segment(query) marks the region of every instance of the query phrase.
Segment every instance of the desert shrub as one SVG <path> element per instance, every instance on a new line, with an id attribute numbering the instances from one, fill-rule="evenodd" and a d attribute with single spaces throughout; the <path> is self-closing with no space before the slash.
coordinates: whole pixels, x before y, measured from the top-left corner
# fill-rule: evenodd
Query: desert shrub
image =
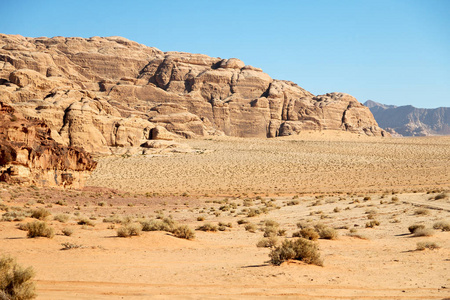
<path id="1" fill-rule="evenodd" d="M 443 231 L 450 231 L 450 222 L 446 221 L 438 221 L 433 224 L 433 228 L 439 230 L 439 229 Z"/>
<path id="2" fill-rule="evenodd" d="M 442 193 L 437 195 L 433 198 L 436 200 L 445 199 L 449 197 L 450 196 L 446 193 Z"/>
<path id="3" fill-rule="evenodd" d="M 319 223 L 314 226 L 314 228 L 317 232 L 318 233 L 320 238 L 323 239 L 336 239 L 338 235 L 337 231 L 333 228 Z"/>
<path id="4" fill-rule="evenodd" d="M 309 225 L 305 222 L 301 221 L 296 224 L 297 228 L 301 229 L 309 227 L 307 226 Z"/>
<path id="5" fill-rule="evenodd" d="M 244 226 L 246 227 L 244 227 L 246 231 L 248 231 L 252 233 L 255 233 L 257 229 L 257 226 L 256 225 L 252 223 L 248 223 L 248 224 Z"/>
<path id="6" fill-rule="evenodd" d="M 273 220 L 267 219 L 269 220 L 264 220 L 264 226 L 275 227 L 279 227 L 280 224 L 277 222 Z"/>
<path id="7" fill-rule="evenodd" d="M 59 214 L 55 216 L 54 215 L 54 220 L 56 220 L 62 223 L 66 223 L 69 219 L 70 218 L 69 215 L 65 214 Z"/>
<path id="8" fill-rule="evenodd" d="M 84 246 L 79 244 L 69 243 L 71 242 L 64 242 L 66 243 L 62 243 L 60 244 L 64 247 L 62 248 L 60 249 L 62 250 L 68 250 L 75 249 L 84 248 Z"/>
<path id="9" fill-rule="evenodd" d="M 415 230 L 413 234 L 414 237 L 427 236 L 432 236 L 434 234 L 434 230 L 430 228 L 419 228 Z"/>
<path id="10" fill-rule="evenodd" d="M 66 227 L 62 229 L 62 233 L 66 236 L 71 236 L 73 234 L 74 230 L 71 228 Z"/>
<path id="11" fill-rule="evenodd" d="M 103 207 L 107 205 L 107 202 L 103 201 L 102 201 L 98 203 L 98 206 Z"/>
<path id="12" fill-rule="evenodd" d="M 172 219 L 168 218 L 163 218 L 161 219 L 144 221 L 140 222 L 142 226 L 142 230 L 145 231 L 160 231 L 173 232 L 177 226 L 176 224 Z"/>
<path id="13" fill-rule="evenodd" d="M 427 249 L 433 250 L 434 249 L 439 249 L 440 247 L 437 243 L 433 242 L 419 242 L 418 241 L 416 250 L 420 250 L 421 251 Z"/>
<path id="14" fill-rule="evenodd" d="M 276 247 L 276 246 L 278 243 L 278 238 L 274 236 L 270 236 L 272 237 L 268 237 L 261 239 L 257 244 L 256 243 L 257 247 L 261 247 L 270 248 Z"/>
<path id="15" fill-rule="evenodd" d="M 49 227 L 46 222 L 40 221 L 33 221 L 35 222 L 28 223 L 27 226 L 27 232 L 28 230 L 27 236 L 30 238 L 38 237 L 42 237 L 53 238 L 54 234 L 54 232 L 53 228 Z"/>
<path id="16" fill-rule="evenodd" d="M 248 217 L 254 217 L 260 215 L 262 213 L 259 209 L 251 208 L 250 208 L 247 214 Z"/>
<path id="17" fill-rule="evenodd" d="M 205 217 L 203 216 L 199 216 L 198 218 L 197 216 L 197 221 L 204 221 L 205 219 Z"/>
<path id="18" fill-rule="evenodd" d="M 316 240 L 319 238 L 319 234 L 312 228 L 311 227 L 307 228 L 304 228 L 299 231 L 293 233 L 292 237 L 298 237 L 306 239 L 315 241 Z"/>
<path id="19" fill-rule="evenodd" d="M 284 240 L 281 246 L 277 247 L 271 251 L 269 255 L 270 261 L 273 265 L 279 265 L 285 261 L 292 259 L 299 260 L 309 264 L 314 264 L 319 266 L 323 266 L 323 262 L 320 258 L 319 247 L 314 242 L 301 238 L 294 240 Z"/>
<path id="20" fill-rule="evenodd" d="M 301 202 L 298 200 L 292 200 L 287 202 L 287 206 L 292 206 L 297 205 Z"/>
<path id="21" fill-rule="evenodd" d="M 368 222 L 365 224 L 366 229 L 367 228 L 373 228 L 380 225 L 380 222 L 376 220 L 373 220 Z"/>
<path id="22" fill-rule="evenodd" d="M 218 228 L 219 231 L 226 231 L 226 226 L 221 225 L 223 226 L 219 225 Z"/>
<path id="23" fill-rule="evenodd" d="M 3 214 L 2 213 L 2 217 L 1 221 L 5 221 L 9 222 L 14 221 L 21 221 L 25 219 L 28 215 L 26 212 L 20 211 L 9 211 Z"/>
<path id="24" fill-rule="evenodd" d="M 36 297 L 35 286 L 32 280 L 35 275 L 35 273 L 32 267 L 24 268 L 17 264 L 13 258 L 6 256 L 0 258 L 0 300 L 23 300 L 32 299 Z"/>
<path id="25" fill-rule="evenodd" d="M 277 236 L 286 236 L 286 232 L 287 233 L 285 229 L 278 229 L 277 234 Z"/>
<path id="26" fill-rule="evenodd" d="M 217 226 L 210 223 L 206 223 L 203 225 L 198 227 L 196 230 L 204 231 L 209 232 L 214 232 L 218 230 L 218 227 Z"/>
<path id="27" fill-rule="evenodd" d="M 333 210 L 333 212 L 337 213 L 341 211 L 342 210 L 338 207 L 335 207 Z"/>
<path id="28" fill-rule="evenodd" d="M 410 226 L 409 225 L 408 229 L 412 235 L 417 229 L 424 229 L 425 227 L 425 225 L 419 224 L 414 224 Z"/>
<path id="29" fill-rule="evenodd" d="M 267 237 L 276 236 L 278 231 L 278 227 L 272 226 L 266 226 L 264 229 L 264 235 L 262 236 Z"/>
<path id="30" fill-rule="evenodd" d="M 227 223 L 223 222 L 219 222 L 218 225 L 221 226 L 232 228 L 232 223 L 230 222 Z"/>
<path id="31" fill-rule="evenodd" d="M 120 217 L 116 215 L 112 215 L 112 216 L 107 217 L 103 219 L 103 222 L 106 223 L 121 224 L 123 221 L 121 217 L 120 219 Z"/>
<path id="32" fill-rule="evenodd" d="M 399 200 L 399 198 L 395 196 L 394 195 L 391 199 L 392 202 L 398 202 Z"/>
<path id="33" fill-rule="evenodd" d="M 414 215 L 428 215 L 430 214 L 429 210 L 428 210 L 424 208 L 418 208 L 420 209 L 416 209 L 414 212 Z"/>
<path id="34" fill-rule="evenodd" d="M 134 223 L 135 224 L 130 224 L 124 225 L 118 228 L 117 231 L 117 236 L 120 237 L 124 237 L 139 236 L 142 228 L 140 224 Z"/>
<path id="35" fill-rule="evenodd" d="M 17 227 L 19 230 L 28 231 L 28 223 L 19 223 L 18 225 L 17 223 Z"/>
<path id="36" fill-rule="evenodd" d="M 51 215 L 51 213 L 47 210 L 43 208 L 39 208 L 34 210 L 31 212 L 31 217 L 37 219 L 41 220 L 45 220 L 47 217 Z"/>
<path id="37" fill-rule="evenodd" d="M 86 218 L 82 218 L 78 220 L 77 224 L 80 225 L 85 225 L 93 227 L 95 226 L 95 223 L 90 220 Z"/>
<path id="38" fill-rule="evenodd" d="M 195 238 L 195 232 L 189 226 L 185 225 L 181 225 L 181 226 L 176 227 L 174 231 L 173 232 L 174 236 L 179 237 L 177 238 L 182 238 L 190 240 Z"/>
<path id="39" fill-rule="evenodd" d="M 237 224 L 240 225 L 249 223 L 249 221 L 244 219 L 241 219 L 237 221 Z"/>

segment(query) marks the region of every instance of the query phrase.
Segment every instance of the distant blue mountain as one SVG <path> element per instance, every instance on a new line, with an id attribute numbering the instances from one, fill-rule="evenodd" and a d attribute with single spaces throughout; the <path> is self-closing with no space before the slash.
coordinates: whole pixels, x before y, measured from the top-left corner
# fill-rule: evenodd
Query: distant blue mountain
<path id="1" fill-rule="evenodd" d="M 441 135 L 450 135 L 450 107 L 441 107 L 433 109 L 417 108 L 410 105 L 405 106 L 385 105 L 368 99 L 364 104 L 366 106 L 370 109 L 380 127 L 388 131 L 395 132 L 404 136 L 418 136 Z"/>

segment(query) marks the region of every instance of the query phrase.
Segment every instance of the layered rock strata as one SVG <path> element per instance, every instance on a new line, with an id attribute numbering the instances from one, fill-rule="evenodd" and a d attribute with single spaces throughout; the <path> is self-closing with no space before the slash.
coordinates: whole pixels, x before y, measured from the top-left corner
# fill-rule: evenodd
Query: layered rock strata
<path id="1" fill-rule="evenodd" d="M 47 123 L 55 140 L 66 145 L 82 147 L 90 152 L 110 153 L 110 147 L 135 147 L 160 134 L 162 127 L 167 131 L 163 135 L 174 134 L 179 137 L 191 138 L 196 136 L 225 135 L 244 137 L 272 137 L 296 134 L 304 130 L 342 130 L 369 135 L 379 136 L 386 134 L 378 126 L 370 111 L 349 94 L 335 93 L 316 96 L 289 81 L 275 80 L 258 68 L 247 65 L 237 58 L 225 59 L 180 52 L 165 52 L 119 37 L 66 38 L 62 37 L 44 38 L 28 38 L 14 35 L 0 35 L 0 101 L 8 103 L 28 118 L 43 120 Z"/>

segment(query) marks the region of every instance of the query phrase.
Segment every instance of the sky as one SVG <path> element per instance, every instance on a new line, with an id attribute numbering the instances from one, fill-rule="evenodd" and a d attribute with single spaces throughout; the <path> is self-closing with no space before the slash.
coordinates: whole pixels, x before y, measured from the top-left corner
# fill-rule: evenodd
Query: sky
<path id="1" fill-rule="evenodd" d="M 323 94 L 329 92 L 342 92 L 354 95 L 361 103 L 369 99 L 386 104 L 403 105 L 430 108 L 450 105 L 450 0 L 339 0 L 255 1 L 249 0 L 161 1 L 119 1 L 79 0 L 75 1 L 31 0 L 1 0 L 0 33 L 21 35 L 29 37 L 52 36 L 80 37 L 105 36 L 121 36 L 164 51 L 179 51 L 205 54 L 215 57 L 228 58 L 235 57 L 243 60 L 246 64 L 261 68 L 274 79 L 290 80 L 314 94 Z"/>

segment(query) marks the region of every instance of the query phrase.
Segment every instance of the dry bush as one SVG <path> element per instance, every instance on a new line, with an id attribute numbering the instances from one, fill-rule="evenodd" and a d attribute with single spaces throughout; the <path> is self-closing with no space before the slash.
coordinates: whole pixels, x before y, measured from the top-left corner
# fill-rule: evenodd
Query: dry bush
<path id="1" fill-rule="evenodd" d="M 177 226 L 177 224 L 170 218 L 163 218 L 159 220 L 152 220 L 144 221 L 140 222 L 142 226 L 142 230 L 145 231 L 160 231 L 173 232 Z"/>
<path id="2" fill-rule="evenodd" d="M 1 221 L 5 221 L 9 222 L 14 221 L 21 221 L 25 219 L 29 214 L 23 211 L 9 211 L 3 214 L 2 213 L 2 217 Z"/>
<path id="3" fill-rule="evenodd" d="M 71 236 L 73 234 L 74 230 L 71 228 L 66 227 L 62 229 L 62 233 L 66 236 Z"/>
<path id="4" fill-rule="evenodd" d="M 80 225 L 85 225 L 93 227 L 95 226 L 95 223 L 90 220 L 86 218 L 82 218 L 78 220 L 77 224 Z"/>
<path id="5" fill-rule="evenodd" d="M 310 240 L 316 241 L 319 237 L 319 235 L 313 228 L 309 227 L 310 228 L 305 228 L 293 233 L 292 237 L 299 237 L 304 238 Z"/>
<path id="6" fill-rule="evenodd" d="M 373 220 L 368 222 L 365 224 L 366 229 L 367 228 L 373 228 L 380 225 L 380 222 L 376 220 Z"/>
<path id="7" fill-rule="evenodd" d="M 446 221 L 438 221 L 433 224 L 433 228 L 439 230 L 439 229 L 443 231 L 450 231 L 450 222 Z"/>
<path id="8" fill-rule="evenodd" d="M 249 223 L 249 221 L 244 219 L 241 219 L 237 221 L 237 224 L 240 225 Z"/>
<path id="9" fill-rule="evenodd" d="M 56 220 L 62 223 L 66 223 L 69 219 L 70 218 L 69 215 L 65 214 L 59 214 L 55 216 L 54 215 L 54 220 Z"/>
<path id="10" fill-rule="evenodd" d="M 435 200 L 445 199 L 449 197 L 449 194 L 444 192 L 440 194 L 439 194 L 434 197 L 434 201 Z"/>
<path id="11" fill-rule="evenodd" d="M 428 236 L 432 236 L 434 234 L 434 230 L 430 228 L 419 228 L 415 230 L 413 234 L 414 237 Z"/>
<path id="12" fill-rule="evenodd" d="M 33 221 L 35 222 L 27 223 L 27 231 L 28 231 L 27 235 L 29 238 L 42 237 L 53 238 L 54 234 L 54 232 L 53 228 L 47 226 L 47 223 L 46 223 L 42 221 Z"/>
<path id="13" fill-rule="evenodd" d="M 181 225 L 177 227 L 176 227 L 174 231 L 173 232 L 174 236 L 179 237 L 177 238 L 182 238 L 190 240 L 195 238 L 195 232 L 187 225 Z"/>
<path id="14" fill-rule="evenodd" d="M 337 231 L 333 228 L 329 226 L 324 225 L 319 223 L 314 226 L 314 228 L 317 232 L 318 233 L 320 238 L 323 239 L 335 239 L 339 236 L 338 235 Z"/>
<path id="15" fill-rule="evenodd" d="M 433 250 L 434 249 L 439 249 L 440 247 L 437 243 L 433 242 L 419 242 L 418 241 L 416 250 L 420 250 L 421 251 L 427 249 Z"/>
<path id="16" fill-rule="evenodd" d="M 69 250 L 73 249 L 86 248 L 82 245 L 76 244 L 68 242 L 64 242 L 66 243 L 62 243 L 60 244 L 64 247 L 62 248 L 60 249 L 62 250 Z"/>
<path id="17" fill-rule="evenodd" d="M 248 223 L 248 224 L 244 226 L 246 227 L 244 227 L 246 231 L 248 231 L 252 233 L 255 233 L 257 229 L 257 226 L 256 225 L 252 223 Z"/>
<path id="18" fill-rule="evenodd" d="M 424 229 L 425 227 L 425 225 L 419 224 L 414 224 L 410 226 L 409 225 L 408 229 L 412 235 L 416 230 L 420 229 Z"/>
<path id="19" fill-rule="evenodd" d="M 205 217 L 203 216 L 199 216 L 198 218 L 197 216 L 197 221 L 204 221 L 205 219 Z"/>
<path id="20" fill-rule="evenodd" d="M 135 224 L 130 224 L 124 225 L 118 228 L 117 231 L 117 236 L 120 237 L 124 237 L 139 236 L 142 228 L 140 224 L 134 223 Z"/>
<path id="21" fill-rule="evenodd" d="M 270 237 L 264 238 L 259 241 L 258 240 L 257 247 L 261 247 L 270 248 L 276 247 L 276 246 L 278 243 L 278 239 L 276 236 L 272 236 Z"/>
<path id="22" fill-rule="evenodd" d="M 123 221 L 124 220 L 120 217 L 116 215 L 112 215 L 114 216 L 110 216 L 103 219 L 103 222 L 106 223 L 121 224 Z"/>
<path id="23" fill-rule="evenodd" d="M 319 248 L 314 242 L 301 238 L 293 240 L 284 240 L 281 246 L 277 247 L 271 251 L 269 255 L 270 261 L 273 265 L 279 265 L 285 261 L 292 259 L 299 260 L 309 264 L 314 264 L 319 266 L 323 266 L 323 262 L 320 258 Z"/>
<path id="24" fill-rule="evenodd" d="M 35 275 L 35 273 L 32 267 L 24 268 L 17 264 L 15 260 L 10 257 L 5 256 L 0 258 L 0 299 L 5 300 L 25 300 L 32 299 L 36 297 L 35 286 L 32 280 Z"/>
<path id="25" fill-rule="evenodd" d="M 271 226 L 266 226 L 264 229 L 264 235 L 262 236 L 267 237 L 277 236 L 278 228 L 279 227 Z"/>
<path id="26" fill-rule="evenodd" d="M 204 225 L 200 226 L 195 230 L 198 230 L 208 232 L 214 232 L 218 230 L 218 227 L 217 226 L 210 223 L 205 223 Z"/>
<path id="27" fill-rule="evenodd" d="M 37 219 L 41 220 L 45 220 L 47 217 L 51 215 L 51 213 L 47 210 L 43 208 L 39 208 L 34 210 L 31 212 L 31 217 Z"/>
<path id="28" fill-rule="evenodd" d="M 430 213 L 430 211 L 424 208 L 420 208 L 418 209 L 417 209 L 414 211 L 414 215 L 429 215 Z"/>

